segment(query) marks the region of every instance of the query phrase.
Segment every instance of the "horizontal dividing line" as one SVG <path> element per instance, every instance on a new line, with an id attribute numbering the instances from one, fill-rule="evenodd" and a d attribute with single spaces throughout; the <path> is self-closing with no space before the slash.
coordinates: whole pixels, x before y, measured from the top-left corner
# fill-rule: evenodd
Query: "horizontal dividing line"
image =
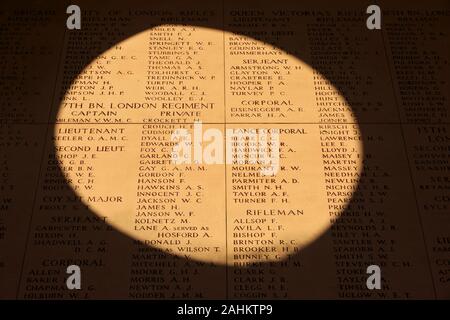
<path id="1" fill-rule="evenodd" d="M 380 125 L 378 124 L 387 125 L 450 125 L 450 122 L 426 123 L 418 123 L 396 122 L 326 122 L 322 123 L 318 122 L 201 122 L 202 124 L 233 125 L 245 124 L 246 125 L 266 124 L 283 125 L 299 125 L 303 124 L 320 125 L 334 124 L 335 125 L 343 124 L 352 125 Z M 88 123 L 76 122 L 72 123 L 68 122 L 32 122 L 28 123 L 22 122 L 23 123 L 15 122 L 1 122 L 0 120 L 0 125 L 69 125 L 143 125 L 147 124 L 156 125 L 160 124 L 163 125 L 192 125 L 196 123 L 192 122 L 174 123 L 172 122 L 122 122 L 100 123 Z"/>

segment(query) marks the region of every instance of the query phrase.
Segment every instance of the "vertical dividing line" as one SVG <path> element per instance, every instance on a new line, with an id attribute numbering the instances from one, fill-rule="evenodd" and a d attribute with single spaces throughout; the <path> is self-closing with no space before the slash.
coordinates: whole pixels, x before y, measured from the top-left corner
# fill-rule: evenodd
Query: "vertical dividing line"
<path id="1" fill-rule="evenodd" d="M 225 0 L 222 0 L 222 22 L 223 44 L 223 95 L 224 117 L 224 141 L 225 141 L 224 148 L 224 164 L 225 182 L 224 180 L 225 192 L 224 194 L 225 198 L 225 265 L 226 299 L 230 298 L 229 297 L 228 268 L 228 221 L 227 217 L 228 213 L 227 208 L 227 172 L 227 153 L 226 132 L 227 126 L 226 119 L 227 121 L 226 102 L 226 66 L 225 61 L 226 57 L 225 42 Z"/>
<path id="2" fill-rule="evenodd" d="M 224 114 L 224 132 L 225 142 L 224 146 L 225 150 L 224 155 L 224 165 L 225 179 L 224 183 L 225 187 L 225 233 L 225 253 L 226 273 L 225 277 L 226 285 L 226 299 L 230 298 L 229 297 L 228 264 L 228 203 L 228 199 L 227 194 L 228 190 L 227 183 L 227 153 L 226 132 L 227 126 L 226 122 L 227 118 L 226 106 L 226 66 L 225 61 L 226 57 L 225 42 L 225 0 L 223 0 L 222 5 L 223 41 L 223 90 L 224 94 L 223 98 Z"/>
<path id="3" fill-rule="evenodd" d="M 427 263 L 428 267 L 434 292 L 435 298 L 437 298 L 437 293 L 431 266 L 427 243 L 423 225 L 423 223 L 419 206 L 417 194 L 411 167 L 404 130 L 399 104 L 399 99 L 394 85 L 393 70 L 391 70 L 391 64 L 388 58 L 387 49 L 384 31 L 384 25 L 381 31 L 381 35 L 385 56 L 388 71 L 395 101 L 396 108 L 397 110 L 400 128 L 403 144 L 403 149 L 406 157 L 408 170 L 411 183 L 413 189 L 413 193 L 416 206 L 419 224 L 420 226 L 428 264 Z"/>
<path id="4" fill-rule="evenodd" d="M 54 105 L 58 102 L 57 86 L 58 80 L 60 77 L 60 71 L 62 63 L 63 50 L 65 47 L 65 38 L 67 29 L 63 23 L 64 31 L 62 37 L 61 46 L 59 52 L 59 56 L 57 59 L 57 67 L 55 73 L 56 73 L 52 96 L 50 103 L 50 107 L 48 112 L 46 128 L 44 135 L 44 142 L 42 147 L 41 158 L 38 171 L 37 180 L 34 192 L 34 195 L 32 203 L 31 212 L 28 224 L 24 251 L 21 264 L 16 294 L 16 299 L 18 299 L 22 282 L 23 274 L 25 263 L 26 256 L 29 248 L 29 240 L 33 218 L 35 212 L 35 208 L 37 200 L 37 195 L 39 186 L 41 179 L 42 169 L 45 158 L 48 138 L 49 130 L 52 125 L 50 118 L 51 117 Z"/>

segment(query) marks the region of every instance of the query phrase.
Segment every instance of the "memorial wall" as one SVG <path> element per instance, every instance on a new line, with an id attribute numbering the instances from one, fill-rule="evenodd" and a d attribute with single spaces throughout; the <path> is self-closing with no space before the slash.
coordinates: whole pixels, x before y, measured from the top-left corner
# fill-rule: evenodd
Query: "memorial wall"
<path id="1" fill-rule="evenodd" d="M 46 1 L 1 3 L 0 15 L 0 297 L 10 299 L 284 299 L 450 299 L 450 41 L 450 3 L 446 1 L 375 1 L 382 10 L 381 29 L 368 30 L 366 8 L 373 3 L 365 1 L 194 1 L 77 1 L 81 11 L 81 29 L 67 29 L 66 1 Z M 373 264 L 381 269 L 382 287 L 376 291 L 366 288 L 367 268 Z M 66 284 L 70 264 L 81 269 L 81 290 L 69 290 Z"/>

